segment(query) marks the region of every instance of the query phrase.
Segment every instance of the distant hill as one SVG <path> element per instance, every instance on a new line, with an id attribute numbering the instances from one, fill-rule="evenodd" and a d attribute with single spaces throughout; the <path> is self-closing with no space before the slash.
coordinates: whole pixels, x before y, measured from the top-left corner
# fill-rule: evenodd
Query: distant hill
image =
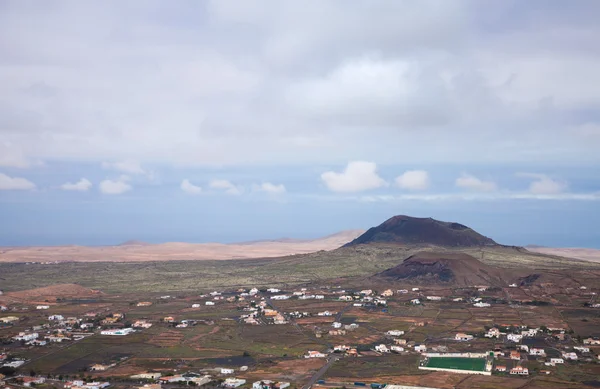
<path id="1" fill-rule="evenodd" d="M 95 247 L 77 246 L 25 247 L 14 247 L 0 248 L 0 263 L 5 262 L 140 262 L 144 261 L 201 260 L 225 260 L 279 257 L 298 254 L 304 254 L 332 250 L 338 248 L 362 234 L 362 230 L 348 230 L 320 238 L 309 240 L 301 240 L 285 238 L 276 240 L 226 244 L 218 243 L 186 243 L 176 242 L 157 244 L 152 244 L 136 240 L 132 240 L 113 246 L 99 246 Z"/>
<path id="2" fill-rule="evenodd" d="M 457 252 L 419 252 L 410 256 L 398 265 L 381 272 L 376 276 L 422 284 L 452 284 L 456 286 L 472 286 L 476 285 L 499 286 L 507 286 L 507 280 L 512 279 L 513 275 L 510 271 L 485 264 L 468 254 Z"/>
<path id="3" fill-rule="evenodd" d="M 393 243 L 405 245 L 431 245 L 447 247 L 462 247 L 493 246 L 498 244 L 495 241 L 478 233 L 472 229 L 459 223 L 439 221 L 431 218 L 419 218 L 401 215 L 390 218 L 380 225 L 369 229 L 363 234 L 346 245 L 350 246 L 362 244 L 377 243 Z"/>

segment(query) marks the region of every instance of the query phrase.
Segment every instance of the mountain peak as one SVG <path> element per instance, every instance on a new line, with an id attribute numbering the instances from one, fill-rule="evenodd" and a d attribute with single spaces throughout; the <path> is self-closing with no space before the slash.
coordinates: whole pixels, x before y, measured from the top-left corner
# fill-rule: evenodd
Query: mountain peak
<path id="1" fill-rule="evenodd" d="M 464 247 L 496 245 L 495 241 L 478 233 L 472 229 L 460 223 L 440 221 L 432 218 L 420 218 L 403 215 L 398 215 L 387 220 L 380 225 L 369 229 L 362 235 L 346 245 L 349 246 L 360 244 L 377 243 L 386 243 L 409 244 L 432 245 L 450 247 Z"/>

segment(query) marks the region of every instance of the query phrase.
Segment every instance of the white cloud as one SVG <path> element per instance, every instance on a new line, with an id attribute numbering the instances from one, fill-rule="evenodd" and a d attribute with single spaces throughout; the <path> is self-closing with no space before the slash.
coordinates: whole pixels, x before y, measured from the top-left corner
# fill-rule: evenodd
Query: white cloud
<path id="1" fill-rule="evenodd" d="M 7 167 L 26 168 L 31 166 L 31 161 L 28 160 L 19 149 L 17 149 L 14 145 L 7 142 L 0 142 L 0 166 Z"/>
<path id="2" fill-rule="evenodd" d="M 103 162 L 101 166 L 105 169 L 109 169 L 118 171 L 123 173 L 130 174 L 139 175 L 146 174 L 146 172 L 141 166 L 139 162 L 132 160 L 122 160 L 124 161 L 112 162 Z"/>
<path id="3" fill-rule="evenodd" d="M 529 186 L 528 192 L 535 195 L 551 195 L 563 193 L 568 188 L 568 184 L 566 182 L 553 179 L 548 176 L 544 174 L 532 173 L 517 173 L 517 176 L 527 178 L 533 179 Z"/>
<path id="4" fill-rule="evenodd" d="M 99 188 L 102 193 L 111 195 L 115 195 L 124 193 L 129 191 L 133 188 L 128 182 L 130 178 L 126 176 L 122 176 L 116 180 L 111 180 L 107 179 L 100 182 Z"/>
<path id="5" fill-rule="evenodd" d="M 571 164 L 600 164 L 597 142 L 584 142 L 569 129 L 575 123 L 597 117 L 600 101 L 599 79 L 600 53 L 597 43 L 600 26 L 590 15 L 598 14 L 595 1 L 577 2 L 568 10 L 548 4 L 533 8 L 527 1 L 486 4 L 470 1 L 389 1 L 372 8 L 362 1 L 270 1 L 231 2 L 218 0 L 199 6 L 194 2 L 176 2 L 168 8 L 169 17 L 155 18 L 166 11 L 163 2 L 134 2 L 127 8 L 116 2 L 60 2 L 39 10 L 22 1 L 8 2 L 0 14 L 0 36 L 16 37 L 2 48 L 0 59 L 0 140 L 10 145 L 11 155 L 0 150 L 0 165 L 26 167 L 29 161 L 43 160 L 100 163 L 104 161 L 140 161 L 143 166 L 174 165 L 243 166 L 268 163 L 280 164 L 335 165 L 354 158 L 387 163 L 405 163 L 564 162 Z M 110 162 L 105 165 L 127 174 L 144 175 L 139 163 Z M 109 23 L 118 34 L 119 40 L 101 39 L 98 32 Z M 580 132 L 593 135 L 598 131 L 589 125 Z M 202 13 L 203 23 L 192 23 L 192 19 Z M 513 14 L 523 15 L 516 29 Z M 397 152 L 397 144 L 410 145 Z M 189 36 L 207 37 L 196 41 Z"/>
<path id="6" fill-rule="evenodd" d="M 212 189 L 223 190 L 226 194 L 235 195 L 239 195 L 243 193 L 243 187 L 234 185 L 234 184 L 227 180 L 213 180 L 209 183 L 209 187 Z"/>
<path id="7" fill-rule="evenodd" d="M 282 184 L 274 184 L 269 182 L 265 182 L 263 183 L 255 186 L 255 190 L 265 192 L 271 194 L 282 194 L 286 192 L 286 187 Z"/>
<path id="8" fill-rule="evenodd" d="M 359 161 L 353 161 L 348 163 L 343 172 L 339 173 L 332 171 L 325 172 L 321 174 L 321 178 L 329 190 L 336 192 L 356 192 L 379 188 L 387 185 L 386 181 L 381 178 L 377 173 L 377 166 L 375 162 Z"/>
<path id="9" fill-rule="evenodd" d="M 181 183 L 180 188 L 185 192 L 189 194 L 198 194 L 202 193 L 202 188 L 199 186 L 192 184 L 188 179 L 184 179 Z"/>
<path id="10" fill-rule="evenodd" d="M 33 189 L 37 186 L 30 181 L 24 178 L 16 177 L 11 177 L 5 174 L 0 173 L 0 190 L 28 190 Z"/>
<path id="11" fill-rule="evenodd" d="M 78 182 L 74 183 L 68 182 L 62 185 L 61 184 L 61 189 L 69 191 L 87 191 L 92 187 L 92 183 L 87 179 L 85 178 L 81 178 Z"/>
<path id="12" fill-rule="evenodd" d="M 482 192 L 492 192 L 497 190 L 497 186 L 495 182 L 491 181 L 485 181 L 467 173 L 463 173 L 462 175 L 455 180 L 455 185 L 461 188 L 473 191 Z"/>
<path id="13" fill-rule="evenodd" d="M 590 138 L 594 138 L 596 137 L 600 138 L 600 123 L 590 122 L 570 128 L 574 134 L 582 137 L 586 139 Z"/>
<path id="14" fill-rule="evenodd" d="M 407 171 L 402 174 L 395 179 L 395 183 L 399 188 L 411 190 L 424 190 L 430 187 L 430 180 L 428 172 L 423 170 L 410 170 L 412 171 Z"/>

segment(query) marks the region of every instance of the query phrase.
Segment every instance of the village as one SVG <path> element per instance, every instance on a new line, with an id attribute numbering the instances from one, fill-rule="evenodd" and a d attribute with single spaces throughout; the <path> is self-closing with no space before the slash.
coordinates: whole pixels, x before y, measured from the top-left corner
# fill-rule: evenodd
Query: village
<path id="1" fill-rule="evenodd" d="M 563 366 L 599 366 L 600 340 L 592 327 L 577 333 L 569 322 L 538 316 L 553 306 L 531 297 L 533 291 L 521 286 L 511 285 L 503 290 L 480 285 L 469 288 L 445 289 L 430 287 L 385 288 L 379 292 L 374 289 L 324 285 L 294 288 L 246 288 L 206 292 L 195 296 L 163 295 L 127 302 L 108 296 L 81 304 L 62 299 L 42 304 L 11 303 L 2 305 L 0 363 L 2 385 L 42 385 L 78 389 L 100 389 L 108 386 L 131 387 L 141 382 L 140 388 L 157 389 L 162 385 L 182 384 L 199 386 L 248 387 L 259 389 L 307 386 L 303 379 L 313 385 L 326 386 L 329 381 L 328 370 L 335 371 L 335 366 L 355 360 L 384 361 L 391 354 L 414 361 L 413 371 L 450 373 L 455 375 L 470 374 L 518 378 L 564 374 Z M 256 339 L 248 339 L 256 351 L 244 351 L 239 363 L 228 364 L 225 357 L 219 365 L 210 363 L 194 369 L 173 351 L 177 344 L 191 346 L 201 355 L 211 336 L 217 336 L 225 329 L 250 335 L 255 331 Z M 597 312 L 594 302 L 597 291 L 581 286 L 563 292 L 577 308 Z M 296 382 L 283 369 L 263 369 L 260 362 L 265 359 L 284 365 L 296 359 L 298 366 L 311 362 Z M 141 369 L 140 360 L 153 360 L 135 349 L 145 350 L 148 343 L 156 346 L 155 352 L 170 355 L 169 363 L 150 363 L 152 369 Z M 129 352 L 75 355 L 69 360 L 69 351 L 90 346 L 125 350 L 130 341 L 132 346 Z M 297 338 L 296 347 L 286 344 L 285 334 L 292 334 Z M 66 357 L 61 365 L 41 363 L 52 358 L 61 359 L 64 353 Z M 263 340 L 272 345 L 270 351 L 257 347 Z M 184 356 L 195 359 L 193 349 Z M 229 353 L 235 360 L 235 345 Z M 344 378 L 334 377 L 335 383 Z"/>

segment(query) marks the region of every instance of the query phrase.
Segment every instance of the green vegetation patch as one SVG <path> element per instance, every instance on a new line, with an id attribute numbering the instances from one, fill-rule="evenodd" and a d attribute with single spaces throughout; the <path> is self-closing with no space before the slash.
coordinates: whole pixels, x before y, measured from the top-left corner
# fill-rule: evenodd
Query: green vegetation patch
<path id="1" fill-rule="evenodd" d="M 435 368 L 453 369 L 460 370 L 485 371 L 486 363 L 486 359 L 482 358 L 472 358 L 450 357 L 430 357 L 427 362 L 425 366 Z"/>

